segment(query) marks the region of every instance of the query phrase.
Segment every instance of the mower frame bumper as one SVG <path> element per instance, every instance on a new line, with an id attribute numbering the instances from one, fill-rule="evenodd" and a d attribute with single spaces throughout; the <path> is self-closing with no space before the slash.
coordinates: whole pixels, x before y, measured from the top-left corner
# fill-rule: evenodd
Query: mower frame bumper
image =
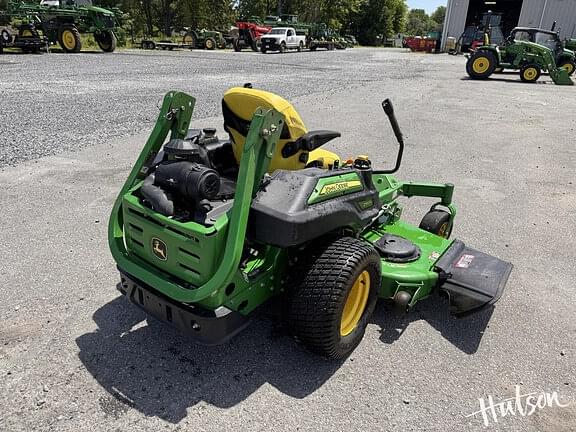
<path id="1" fill-rule="evenodd" d="M 204 345 L 216 345 L 225 343 L 242 330 L 250 323 L 250 319 L 221 305 L 216 310 L 207 310 L 194 305 L 189 305 L 172 300 L 143 282 L 129 275 L 120 268 L 121 282 L 118 286 L 118 290 L 132 303 L 157 319 L 176 328 L 182 333 L 192 338 L 198 343 Z"/>

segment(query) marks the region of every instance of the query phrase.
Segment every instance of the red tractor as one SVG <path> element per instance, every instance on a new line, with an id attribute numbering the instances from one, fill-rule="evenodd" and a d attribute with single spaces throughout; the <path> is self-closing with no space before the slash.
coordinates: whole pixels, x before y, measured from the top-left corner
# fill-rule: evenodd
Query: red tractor
<path id="1" fill-rule="evenodd" d="M 260 45 L 260 40 L 261 36 L 269 32 L 272 27 L 252 22 L 244 21 L 235 22 L 238 29 L 238 36 L 233 41 L 234 50 L 237 52 L 241 51 L 245 47 L 249 47 L 254 51 L 259 51 Z"/>

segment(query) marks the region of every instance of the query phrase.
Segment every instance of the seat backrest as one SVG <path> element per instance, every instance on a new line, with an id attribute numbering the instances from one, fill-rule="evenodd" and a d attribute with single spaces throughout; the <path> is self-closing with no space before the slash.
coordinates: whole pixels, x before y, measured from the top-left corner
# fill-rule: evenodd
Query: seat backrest
<path id="1" fill-rule="evenodd" d="M 245 141 L 253 114 L 260 107 L 265 108 L 273 108 L 285 116 L 285 123 L 268 170 L 272 172 L 278 169 L 295 170 L 304 168 L 308 160 L 308 152 L 301 150 L 288 157 L 282 157 L 282 149 L 288 144 L 292 143 L 305 134 L 307 130 L 301 118 L 292 105 L 285 99 L 272 93 L 256 89 L 236 87 L 227 91 L 224 95 L 222 105 L 224 120 L 224 128 L 230 135 L 235 158 L 239 164 Z"/>

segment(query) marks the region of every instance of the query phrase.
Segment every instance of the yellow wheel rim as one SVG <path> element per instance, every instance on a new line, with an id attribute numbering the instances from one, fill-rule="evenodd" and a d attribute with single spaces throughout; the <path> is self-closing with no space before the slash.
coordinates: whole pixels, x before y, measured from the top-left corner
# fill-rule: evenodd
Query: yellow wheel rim
<path id="1" fill-rule="evenodd" d="M 341 319 L 340 332 L 341 336 L 347 336 L 355 329 L 362 316 L 365 309 L 370 291 L 370 274 L 365 269 L 359 276 L 354 283 L 348 295 Z"/>
<path id="2" fill-rule="evenodd" d="M 71 50 L 75 49 L 76 43 L 76 39 L 72 31 L 68 30 L 64 30 L 62 34 L 62 41 L 66 49 Z"/>
<path id="3" fill-rule="evenodd" d="M 438 235 L 444 238 L 448 237 L 447 236 L 448 230 L 448 222 L 446 222 L 442 224 L 438 232 Z"/>
<path id="4" fill-rule="evenodd" d="M 206 48 L 208 49 L 212 49 L 213 47 L 213 45 L 212 40 L 208 39 L 207 41 L 206 39 Z"/>
<path id="5" fill-rule="evenodd" d="M 531 81 L 535 79 L 538 73 L 538 72 L 535 68 L 531 67 L 529 68 L 527 68 L 524 72 L 524 78 L 529 81 Z"/>
<path id="6" fill-rule="evenodd" d="M 184 44 L 190 45 L 191 43 L 192 45 L 193 40 L 192 36 L 188 35 L 184 37 Z"/>
<path id="7" fill-rule="evenodd" d="M 31 31 L 29 30 L 24 30 L 23 29 L 21 37 L 22 36 L 23 37 L 31 37 L 33 36 Z"/>
<path id="8" fill-rule="evenodd" d="M 474 72 L 478 74 L 482 74 L 488 71 L 488 70 L 490 66 L 490 62 L 488 58 L 484 57 L 478 57 L 473 63 L 472 67 Z"/>
<path id="9" fill-rule="evenodd" d="M 567 71 L 568 74 L 572 74 L 574 71 L 574 65 L 571 63 L 565 63 L 561 68 Z"/>

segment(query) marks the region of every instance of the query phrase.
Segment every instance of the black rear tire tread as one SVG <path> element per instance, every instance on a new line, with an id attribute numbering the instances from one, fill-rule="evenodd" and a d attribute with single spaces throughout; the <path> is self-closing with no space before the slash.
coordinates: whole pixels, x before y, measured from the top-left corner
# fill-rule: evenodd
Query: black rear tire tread
<path id="1" fill-rule="evenodd" d="M 288 323 L 291 333 L 305 346 L 311 351 L 326 357 L 334 359 L 346 357 L 360 342 L 364 334 L 366 326 L 375 306 L 381 281 L 380 264 L 380 257 L 374 248 L 363 241 L 353 238 L 344 237 L 327 244 L 316 246 L 301 258 L 294 272 L 296 276 L 294 290 L 291 294 L 288 309 Z M 364 312 L 355 330 L 347 336 L 340 336 L 340 323 L 343 309 L 353 283 L 364 269 L 370 273 L 370 292 Z"/>
<path id="2" fill-rule="evenodd" d="M 82 46 L 80 33 L 78 29 L 73 25 L 64 25 L 59 29 L 58 38 L 59 43 L 61 47 L 65 52 L 70 53 L 76 53 L 81 51 Z M 66 30 L 71 31 L 74 36 L 75 40 L 75 45 L 73 49 L 67 49 L 62 41 L 62 33 Z"/>
<path id="3" fill-rule="evenodd" d="M 489 51 L 481 50 L 473 54 L 468 60 L 466 64 L 466 70 L 471 79 L 486 79 L 492 75 L 498 66 L 498 62 L 496 57 L 493 52 Z M 480 57 L 485 57 L 489 62 L 489 66 L 486 72 L 480 74 L 474 71 L 472 66 L 475 60 Z"/>

